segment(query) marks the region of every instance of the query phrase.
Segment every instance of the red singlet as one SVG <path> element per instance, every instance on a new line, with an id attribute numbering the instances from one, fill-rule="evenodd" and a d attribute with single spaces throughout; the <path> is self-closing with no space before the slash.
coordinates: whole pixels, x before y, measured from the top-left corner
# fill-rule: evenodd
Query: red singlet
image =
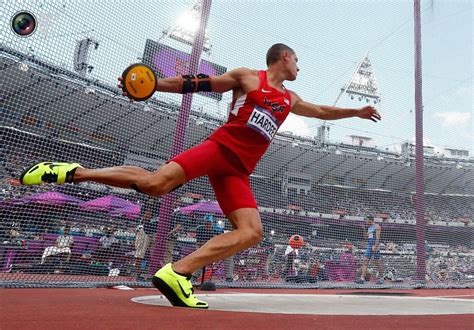
<path id="1" fill-rule="evenodd" d="M 209 136 L 210 139 L 224 145 L 237 155 L 249 174 L 252 173 L 255 167 L 265 152 L 280 126 L 289 114 L 291 107 L 291 95 L 286 89 L 284 94 L 268 85 L 266 71 L 259 71 L 259 78 L 260 82 L 258 88 L 233 100 L 230 114 L 227 123 L 222 126 Z"/>
<path id="2" fill-rule="evenodd" d="M 179 164 L 184 170 L 187 182 L 199 176 L 207 175 L 214 190 L 219 204 L 226 215 L 235 210 L 242 208 L 258 208 L 249 183 L 249 176 L 268 147 L 280 126 L 288 115 L 291 108 L 291 95 L 287 90 L 283 93 L 268 85 L 266 71 L 259 71 L 259 85 L 257 89 L 246 94 L 233 101 L 231 110 L 227 123 L 219 128 L 204 142 L 182 153 L 171 160 Z"/>

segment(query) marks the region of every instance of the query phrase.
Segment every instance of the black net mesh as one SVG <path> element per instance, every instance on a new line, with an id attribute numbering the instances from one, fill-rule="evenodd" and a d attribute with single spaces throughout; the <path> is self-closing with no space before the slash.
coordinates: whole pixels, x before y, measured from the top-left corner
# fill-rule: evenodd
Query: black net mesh
<path id="1" fill-rule="evenodd" d="M 372 103 L 384 117 L 379 124 L 357 119 L 330 122 L 290 115 L 250 178 L 264 228 L 263 242 L 232 257 L 207 266 L 203 279 L 222 285 L 241 287 L 357 287 L 370 235 L 376 234 L 368 229 L 366 218 L 372 216 L 381 229 L 379 258 L 368 263 L 364 287 L 458 286 L 472 283 L 474 191 L 472 148 L 472 74 L 464 70 L 472 64 L 472 44 L 467 37 L 472 28 L 472 6 L 467 0 L 454 3 L 422 1 L 425 70 L 424 74 L 426 135 L 434 140 L 425 145 L 425 242 L 417 241 L 414 137 L 413 6 L 412 2 L 344 1 L 337 2 L 295 1 L 213 1 L 208 21 L 199 72 L 217 76 L 237 67 L 265 69 L 265 53 L 272 44 L 280 42 L 290 45 L 299 56 L 300 78 L 286 85 L 309 102 L 355 108 Z M 147 279 L 163 264 L 183 258 L 211 236 L 232 230 L 230 222 L 223 216 L 207 177 L 197 178 L 163 198 L 151 197 L 136 191 L 90 182 L 76 184 L 21 186 L 18 178 L 25 168 L 41 161 L 76 162 L 89 169 L 125 165 L 138 166 L 153 172 L 178 152 L 198 144 L 227 120 L 233 93 L 194 94 L 188 120 L 181 121 L 182 95 L 158 92 L 148 101 L 131 103 L 116 86 L 117 78 L 131 63 L 143 62 L 151 66 L 159 78 L 198 72 L 189 72 L 192 43 L 202 6 L 200 1 L 88 1 L 46 0 L 42 1 L 3 1 L 0 10 L 0 114 L 1 155 L 0 174 L 0 284 L 4 286 L 87 287 L 119 284 L 148 285 Z M 416 281 L 416 262 L 420 244 L 426 247 L 426 279 Z M 197 271 L 192 281 L 199 284 L 203 271 Z M 445 109 L 447 104 L 455 104 L 454 114 Z M 305 244 L 295 243 L 294 234 Z"/>

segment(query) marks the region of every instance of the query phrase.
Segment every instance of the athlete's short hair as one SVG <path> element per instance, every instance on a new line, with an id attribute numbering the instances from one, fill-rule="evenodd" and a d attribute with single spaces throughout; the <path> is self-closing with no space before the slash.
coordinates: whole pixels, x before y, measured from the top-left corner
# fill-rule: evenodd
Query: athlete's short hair
<path id="1" fill-rule="evenodd" d="M 279 43 L 272 45 L 268 50 L 266 56 L 266 62 L 267 66 L 276 62 L 279 60 L 281 54 L 286 51 L 294 54 L 295 53 L 293 49 L 286 45 L 281 43 Z"/>

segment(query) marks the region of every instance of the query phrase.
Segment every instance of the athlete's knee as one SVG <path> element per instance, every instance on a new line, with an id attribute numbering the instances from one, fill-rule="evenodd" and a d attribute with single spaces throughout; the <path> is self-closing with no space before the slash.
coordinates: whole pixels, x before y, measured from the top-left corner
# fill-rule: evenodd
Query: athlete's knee
<path id="1" fill-rule="evenodd" d="M 259 216 L 257 211 L 253 209 L 240 209 L 235 211 L 228 214 L 228 218 L 234 226 L 235 230 L 241 235 L 239 241 L 242 248 L 243 249 L 253 246 L 257 244 L 262 241 L 263 237 L 263 227 Z"/>
<path id="2" fill-rule="evenodd" d="M 263 227 L 260 222 L 260 225 L 258 227 L 254 228 L 255 234 L 255 240 L 257 241 L 256 244 L 260 243 L 263 239 L 264 234 L 263 233 Z"/>
<path id="3" fill-rule="evenodd" d="M 260 228 L 256 227 L 258 228 L 254 228 L 248 229 L 243 231 L 242 240 L 243 245 L 247 247 L 255 246 L 256 245 L 262 241 L 263 237 L 263 230 L 260 226 Z"/>
<path id="4" fill-rule="evenodd" d="M 263 229 L 257 229 L 252 237 L 254 245 L 259 244 L 263 239 Z"/>

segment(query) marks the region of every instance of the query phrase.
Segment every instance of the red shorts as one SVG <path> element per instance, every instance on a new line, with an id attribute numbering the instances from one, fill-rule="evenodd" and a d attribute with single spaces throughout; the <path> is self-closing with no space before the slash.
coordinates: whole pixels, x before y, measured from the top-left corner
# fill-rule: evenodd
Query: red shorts
<path id="1" fill-rule="evenodd" d="M 216 198 L 224 214 L 227 215 L 231 212 L 241 208 L 258 208 L 254 197 L 250 187 L 249 176 L 237 156 L 225 147 L 214 141 L 210 140 L 205 140 L 204 142 L 178 155 L 170 160 L 179 164 L 184 170 L 187 182 L 201 176 L 208 176 L 210 182 L 216 195 Z"/>

